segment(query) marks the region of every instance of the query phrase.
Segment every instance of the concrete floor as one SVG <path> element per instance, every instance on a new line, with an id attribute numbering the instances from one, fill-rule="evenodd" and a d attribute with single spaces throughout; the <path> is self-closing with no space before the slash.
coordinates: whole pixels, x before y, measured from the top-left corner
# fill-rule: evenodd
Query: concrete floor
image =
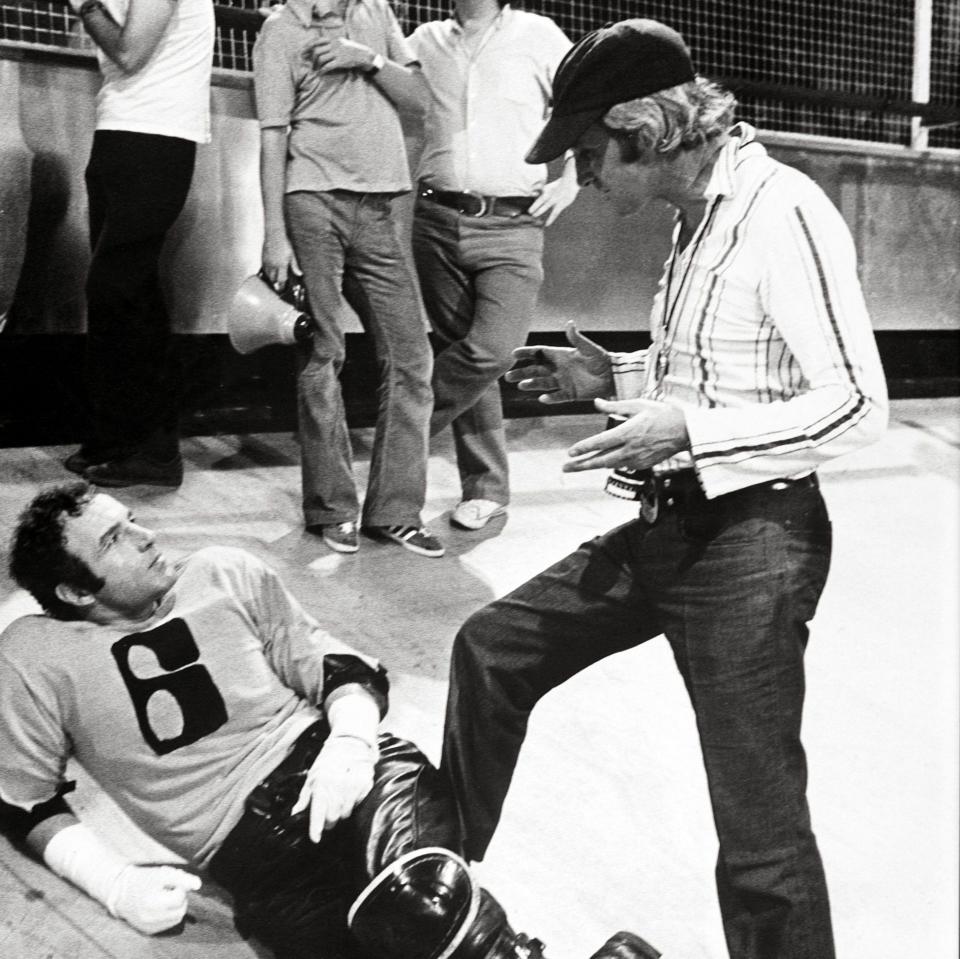
<path id="1" fill-rule="evenodd" d="M 820 472 L 835 530 L 835 562 L 809 645 L 805 737 L 811 772 L 810 801 L 831 888 L 839 956 L 848 959 L 906 956 L 954 959 L 958 953 L 958 718 L 960 399 L 895 401 L 891 427 L 883 441 Z M 505 904 L 515 927 L 546 941 L 549 959 L 586 959 L 616 928 L 633 928 L 672 959 L 721 959 L 725 955 L 711 876 L 716 848 L 691 710 L 664 640 L 597 664 L 546 698 L 535 713 L 503 821 L 479 876 Z M 439 752 L 448 655 L 455 629 L 472 610 L 518 584 L 586 538 L 631 516 L 631 505 L 603 495 L 601 474 L 561 474 L 562 450 L 602 424 L 592 416 L 510 421 L 514 498 L 508 517 L 478 534 L 451 531 L 446 521 L 458 497 L 457 475 L 448 438 L 435 443 L 430 463 L 430 497 L 424 516 L 449 546 L 446 558 L 432 561 L 365 540 L 356 556 L 335 555 L 300 529 L 298 447 L 287 434 L 185 440 L 186 481 L 175 493 L 135 488 L 119 494 L 175 553 L 214 542 L 246 547 L 277 567 L 306 606 L 344 640 L 385 660 L 394 684 L 389 728 L 418 741 L 434 759 Z M 210 891 L 196 899 L 193 921 L 179 938 L 146 939 L 122 927 L 84 898 L 4 844 L 0 846 L 0 954 L 10 959 L 121 956 L 125 959 L 243 957 L 261 954 L 231 931 L 228 908 Z M 65 480 L 60 448 L 0 449 L 0 535 L 6 541 L 17 512 L 40 485 Z M 119 818 L 95 787 L 83 781 L 77 797 L 84 815 L 108 829 L 116 844 L 152 857 L 158 852 Z M 0 626 L 30 605 L 0 573 Z M 369 460 L 370 431 L 354 433 L 360 482 Z"/>

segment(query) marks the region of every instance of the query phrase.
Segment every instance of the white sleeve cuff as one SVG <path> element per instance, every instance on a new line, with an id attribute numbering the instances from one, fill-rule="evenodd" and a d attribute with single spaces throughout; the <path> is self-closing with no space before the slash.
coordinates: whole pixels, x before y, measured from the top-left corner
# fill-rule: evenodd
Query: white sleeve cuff
<path id="1" fill-rule="evenodd" d="M 610 352 L 611 369 L 615 388 L 615 398 L 619 400 L 632 399 L 641 396 L 645 385 L 646 377 L 646 365 L 648 349 L 628 353 Z"/>

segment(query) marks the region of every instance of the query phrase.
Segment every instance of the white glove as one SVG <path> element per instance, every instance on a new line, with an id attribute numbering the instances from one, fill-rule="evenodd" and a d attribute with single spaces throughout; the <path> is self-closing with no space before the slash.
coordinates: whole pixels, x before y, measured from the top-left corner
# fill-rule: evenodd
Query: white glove
<path id="1" fill-rule="evenodd" d="M 376 743 L 354 734 L 333 732 L 327 740 L 309 770 L 303 787 L 291 813 L 296 814 L 310 806 L 309 835 L 313 842 L 319 842 L 323 831 L 351 814 L 356 805 L 368 794 L 373 785 L 374 767 L 379 755 Z"/>
<path id="2" fill-rule="evenodd" d="M 188 903 L 187 892 L 199 890 L 201 883 L 200 879 L 194 875 L 170 866 L 142 866 L 130 864 L 121 873 L 115 882 L 106 905 L 111 914 L 124 920 L 139 931 L 148 935 L 156 934 L 179 924 L 186 914 Z"/>
<path id="3" fill-rule="evenodd" d="M 187 907 L 187 892 L 197 890 L 202 886 L 199 878 L 183 870 L 170 866 L 139 866 L 119 855 L 84 824 L 75 822 L 54 834 L 43 850 L 43 859 L 52 870 L 77 886 L 108 909 L 112 916 L 121 918 L 144 934 L 155 934 L 176 925 L 184 918 Z"/>

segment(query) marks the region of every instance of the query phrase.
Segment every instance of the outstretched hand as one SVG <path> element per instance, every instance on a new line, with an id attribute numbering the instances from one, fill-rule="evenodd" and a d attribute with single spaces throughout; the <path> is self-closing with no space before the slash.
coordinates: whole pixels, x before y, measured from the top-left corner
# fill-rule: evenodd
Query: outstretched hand
<path id="1" fill-rule="evenodd" d="M 639 470 L 651 467 L 689 447 L 689 437 L 683 412 L 660 401 L 641 399 L 617 401 L 598 400 L 594 403 L 599 411 L 624 420 L 617 425 L 579 441 L 567 451 L 570 458 L 562 467 L 564 472 L 575 472 L 593 469 L 616 469 L 621 468 Z"/>
<path id="2" fill-rule="evenodd" d="M 613 378 L 610 357 L 606 350 L 579 332 L 574 321 L 566 323 L 565 334 L 570 347 L 526 346 L 514 350 L 516 366 L 505 374 L 505 380 L 516 384 L 521 391 L 540 391 L 539 402 L 555 403 L 609 396 L 614 392 Z"/>

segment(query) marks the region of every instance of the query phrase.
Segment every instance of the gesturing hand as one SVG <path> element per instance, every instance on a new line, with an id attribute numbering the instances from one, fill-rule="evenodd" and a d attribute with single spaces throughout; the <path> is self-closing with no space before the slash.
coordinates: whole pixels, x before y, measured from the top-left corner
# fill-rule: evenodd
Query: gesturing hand
<path id="1" fill-rule="evenodd" d="M 597 409 L 610 415 L 627 418 L 616 426 L 579 441 L 567 451 L 570 458 L 562 467 L 564 473 L 604 468 L 611 469 L 624 468 L 638 470 L 648 468 L 689 447 L 689 439 L 684 415 L 680 410 L 657 401 L 641 399 L 618 401 L 596 400 Z"/>
<path id="2" fill-rule="evenodd" d="M 313 842 L 319 842 L 324 830 L 350 815 L 355 807 L 369 792 L 373 785 L 374 766 L 378 756 L 378 748 L 358 737 L 334 733 L 328 738 L 308 772 L 305 783 L 291 812 L 295 815 L 310 806 L 309 835 Z"/>
<path id="3" fill-rule="evenodd" d="M 185 916 L 188 903 L 187 892 L 199 890 L 202 882 L 197 876 L 171 866 L 141 866 L 132 864 L 125 867 L 116 880 L 107 904 L 109 911 L 144 934 L 153 935 L 177 925 Z"/>
<path id="4" fill-rule="evenodd" d="M 506 380 L 517 384 L 519 389 L 525 391 L 543 391 L 538 398 L 542 403 L 555 403 L 609 396 L 615 392 L 609 354 L 601 347 L 578 331 L 573 321 L 566 323 L 565 334 L 570 347 L 525 346 L 514 350 L 516 366 L 505 374 Z"/>

